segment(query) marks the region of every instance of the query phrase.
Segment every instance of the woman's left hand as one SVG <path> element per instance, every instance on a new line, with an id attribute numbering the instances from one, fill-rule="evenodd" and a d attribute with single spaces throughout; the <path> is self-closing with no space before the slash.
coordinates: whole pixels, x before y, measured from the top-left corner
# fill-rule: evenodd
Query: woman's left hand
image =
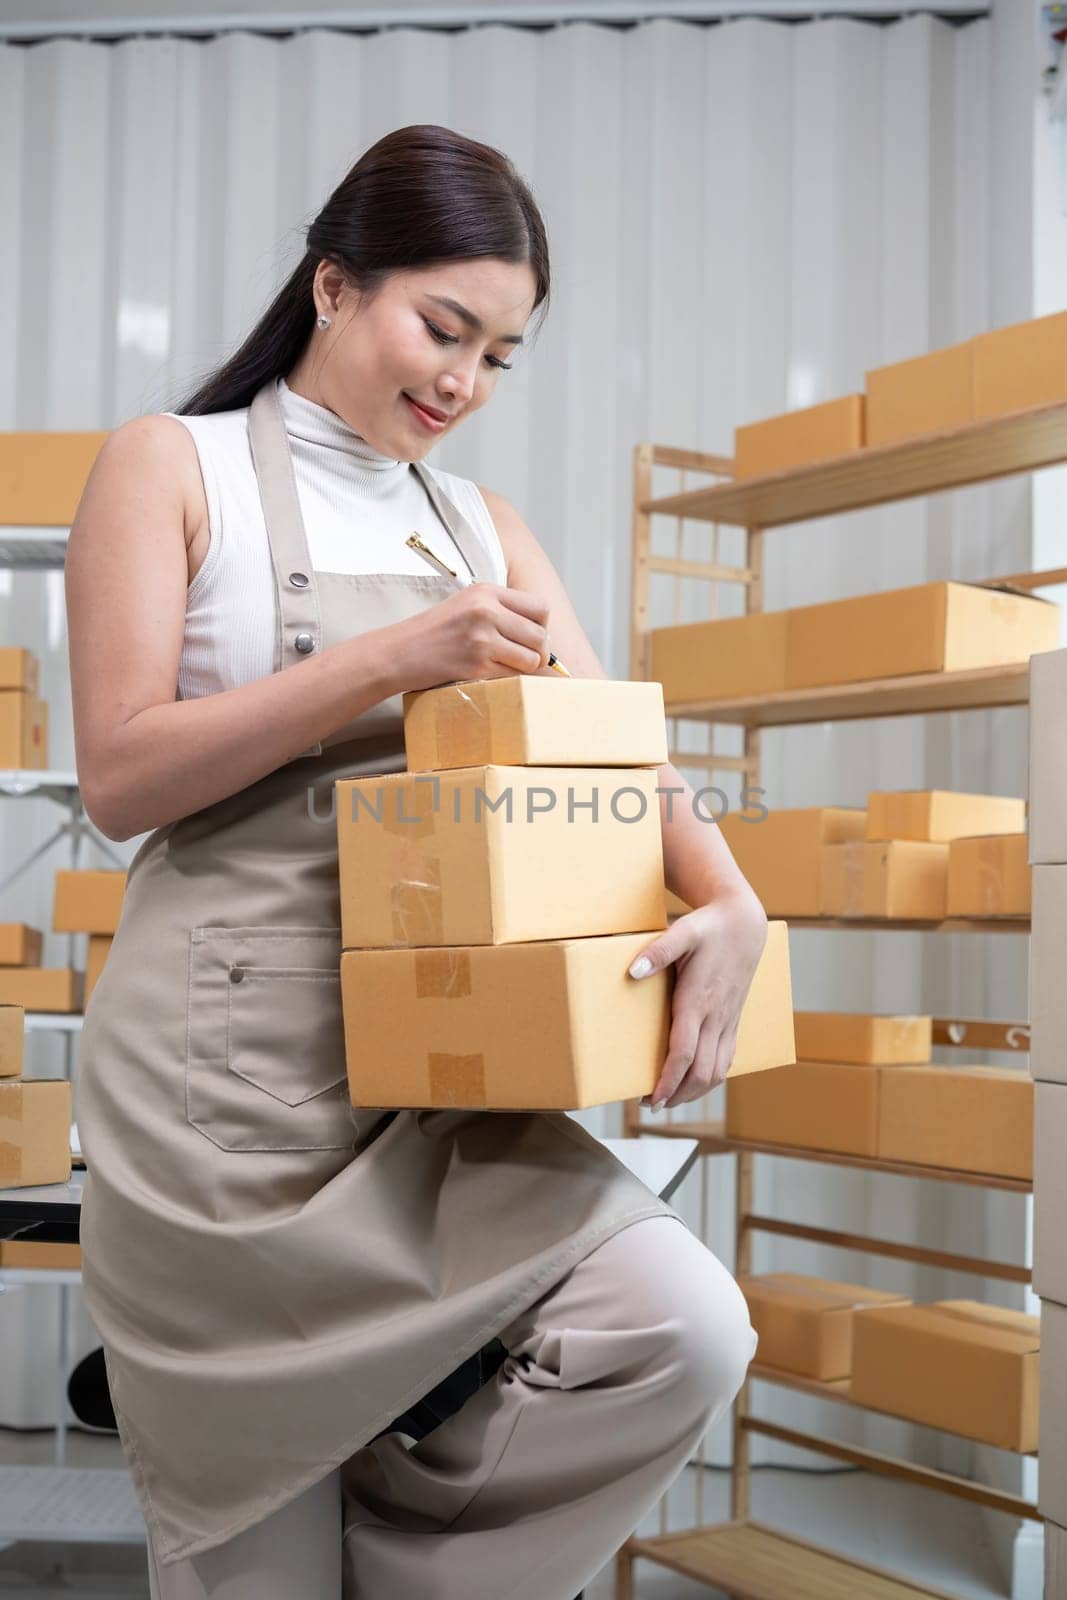
<path id="1" fill-rule="evenodd" d="M 668 1052 L 653 1092 L 640 1102 L 658 1109 L 664 1104 L 669 1108 L 700 1098 L 724 1079 L 734 1057 L 741 1010 L 767 939 L 767 918 L 756 896 L 746 885 L 742 890 L 728 892 L 680 917 L 638 955 L 653 963 L 644 976 L 676 962 Z"/>

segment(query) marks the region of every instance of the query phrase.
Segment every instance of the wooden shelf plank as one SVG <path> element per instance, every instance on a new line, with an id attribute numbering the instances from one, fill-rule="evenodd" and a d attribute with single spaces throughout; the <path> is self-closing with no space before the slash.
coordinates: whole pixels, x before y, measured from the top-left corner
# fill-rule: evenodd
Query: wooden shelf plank
<path id="1" fill-rule="evenodd" d="M 1029 696 L 1029 662 L 963 671 L 915 674 L 892 678 L 720 700 L 665 702 L 667 718 L 754 727 L 787 726 L 816 722 L 924 714 L 1027 704 Z"/>
<path id="2" fill-rule="evenodd" d="M 641 502 L 639 510 L 694 520 L 766 529 L 992 480 L 1067 460 L 1067 402 L 1053 405 L 1031 408 L 890 445 L 868 447 L 849 454 L 769 476 L 729 482 Z"/>
<path id="3" fill-rule="evenodd" d="M 978 933 L 1003 932 L 1017 932 L 1028 933 L 1030 929 L 1030 918 L 1025 916 L 1005 916 L 985 918 L 949 918 L 938 921 L 930 919 L 852 918 L 784 918 L 792 929 L 859 929 L 883 931 L 973 932 Z"/>

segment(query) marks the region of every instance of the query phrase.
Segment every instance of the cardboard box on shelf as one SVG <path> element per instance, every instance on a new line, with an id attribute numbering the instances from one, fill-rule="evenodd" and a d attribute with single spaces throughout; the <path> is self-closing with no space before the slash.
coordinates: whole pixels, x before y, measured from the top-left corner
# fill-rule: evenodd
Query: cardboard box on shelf
<path id="1" fill-rule="evenodd" d="M 749 1308 L 751 1323 L 759 1338 L 757 1358 L 761 1365 L 826 1381 L 843 1380 L 851 1374 L 852 1314 L 859 1307 L 909 1303 L 906 1296 L 855 1285 L 785 1272 L 756 1276 L 740 1276 L 738 1282 Z"/>
<path id="2" fill-rule="evenodd" d="M 1067 1085 L 1067 985 L 1064 981 L 1063 953 L 1067 946 L 1067 865 L 1038 864 L 1032 868 L 1032 903 L 1029 974 L 1030 1068 L 1032 1077 L 1037 1080 Z"/>
<path id="3" fill-rule="evenodd" d="M 0 523 L 30 526 L 63 526 L 71 523 L 93 463 L 108 435 L 106 431 L 20 431 L 0 433 Z"/>
<path id="4" fill-rule="evenodd" d="M 923 673 L 947 672 L 1025 662 L 1034 653 L 1053 649 L 1059 642 L 1059 608 L 1051 602 L 1006 589 L 952 582 L 934 582 L 832 602 L 790 609 L 787 636 L 787 686 L 793 690 Z"/>
<path id="5" fill-rule="evenodd" d="M 866 442 L 868 446 L 885 445 L 916 436 L 963 426 L 974 419 L 973 342 L 968 341 L 866 372 Z"/>
<path id="6" fill-rule="evenodd" d="M 113 935 L 118 929 L 126 883 L 126 872 L 109 870 L 61 870 L 55 873 L 53 921 L 53 930 L 59 932 L 82 932 L 101 935 Z"/>
<path id="7" fill-rule="evenodd" d="M 22 1006 L 0 1002 L 0 1077 L 12 1077 L 20 1075 L 23 1071 L 24 1055 L 25 1013 Z"/>
<path id="8" fill-rule="evenodd" d="M 1067 312 L 1060 312 L 993 330 L 974 339 L 974 409 L 976 418 L 983 419 L 1012 411 L 1067 401 Z"/>
<path id="9" fill-rule="evenodd" d="M 79 1243 L 16 1239 L 0 1240 L 0 1268 L 68 1270 L 80 1270 L 82 1265 L 81 1248 Z"/>
<path id="10" fill-rule="evenodd" d="M 930 1061 L 932 1045 L 932 1019 L 928 1016 L 866 1014 L 862 1013 L 798 1011 L 793 1015 L 797 1053 L 800 1060 L 840 1062 L 862 1064 L 925 1063 Z"/>
<path id="11" fill-rule="evenodd" d="M 78 1011 L 81 1007 L 81 974 L 70 968 L 6 967 L 0 969 L 0 1005 L 11 1004 L 22 1006 L 26 1011 L 49 1011 L 67 1013 Z"/>
<path id="12" fill-rule="evenodd" d="M 0 966 L 35 966 L 40 964 L 43 938 L 41 931 L 21 923 L 0 923 Z"/>
<path id="13" fill-rule="evenodd" d="M 113 940 L 109 935 L 90 935 L 88 939 L 88 948 L 86 966 L 84 992 L 84 1003 L 87 1007 L 92 992 L 102 972 L 111 948 Z"/>
<path id="14" fill-rule="evenodd" d="M 340 780 L 336 785 L 342 938 L 344 948 L 494 944 L 664 928 L 666 923 L 657 769 L 562 768 L 488 765 L 423 776 L 404 773 Z"/>
<path id="15" fill-rule="evenodd" d="M 882 1068 L 871 1065 L 799 1061 L 795 1065 L 753 1076 L 727 1079 L 725 1125 L 726 1136 L 740 1140 L 869 1157 L 877 1154 L 878 1113 Z"/>
<path id="16" fill-rule="evenodd" d="M 1040 1426 L 1041 1450 L 1038 1501 L 1039 1510 L 1057 1526 L 1045 1523 L 1046 1551 L 1051 1533 L 1059 1533 L 1057 1557 L 1062 1578 L 1067 1582 L 1067 1535 L 1063 1535 L 1063 1524 L 1067 1524 L 1067 1429 L 1063 1426 L 1067 1412 L 1067 1306 L 1044 1297 L 1041 1304 L 1040 1331 L 1042 1354 L 1040 1381 Z M 1054 1600 L 1064 1593 L 1063 1587 L 1045 1587 L 1045 1595 Z"/>
<path id="17" fill-rule="evenodd" d="M 823 846 L 820 863 L 819 916 L 842 918 L 875 918 L 939 921 L 945 917 L 949 844 L 906 840 L 879 842 L 861 841 Z"/>
<path id="18" fill-rule="evenodd" d="M 1030 668 L 1029 739 L 1029 859 L 1032 865 L 1067 864 L 1067 807 L 1063 804 L 1067 789 L 1067 649 L 1053 649 L 1033 656 Z"/>
<path id="19" fill-rule="evenodd" d="M 1028 861 L 1026 832 L 954 839 L 949 845 L 949 856 L 946 905 L 948 917 L 1026 917 L 1031 912 L 1031 871 Z"/>
<path id="20" fill-rule="evenodd" d="M 1043 1298 L 1067 1307 L 1067 1249 L 1064 1244 L 1064 1219 L 1067 1214 L 1067 1163 L 1064 1158 L 1067 1135 L 1067 1084 L 1060 1082 L 1037 1082 L 1034 1087 L 1033 1291 Z"/>
<path id="21" fill-rule="evenodd" d="M 786 688 L 787 611 L 767 611 L 744 616 L 668 626 L 649 630 L 649 676 L 661 684 L 665 703 L 672 704 L 779 693 Z"/>
<path id="22" fill-rule="evenodd" d="M 740 868 L 770 917 L 813 917 L 819 915 L 820 850 L 827 845 L 863 837 L 867 820 L 863 808 L 827 807 L 770 810 L 761 818 L 749 819 L 741 812 L 726 812 L 718 826 Z"/>
<path id="23" fill-rule="evenodd" d="M 16 647 L 0 647 L 0 690 L 24 690 L 36 696 L 39 685 L 39 665 L 37 657 L 28 649 Z"/>
<path id="24" fill-rule="evenodd" d="M 72 1092 L 69 1080 L 0 1079 L 0 1125 L 4 1130 L 0 1142 L 0 1189 L 68 1181 L 71 1174 L 70 1132 L 72 1103 Z"/>
<path id="25" fill-rule="evenodd" d="M 48 767 L 48 708 L 46 702 L 28 691 L 15 689 L 0 689 L 0 769 L 43 770 Z"/>
<path id="26" fill-rule="evenodd" d="M 1033 1171 L 1033 1081 L 1024 1070 L 979 1066 L 901 1065 L 883 1073 L 878 1120 L 878 1156 L 885 1160 L 1009 1178 L 1031 1179 Z"/>
<path id="27" fill-rule="evenodd" d="M 791 411 L 735 428 L 734 441 L 734 473 L 740 479 L 781 472 L 820 460 L 845 455 L 865 445 L 865 395 L 852 394 L 810 407 Z"/>
<path id="28" fill-rule="evenodd" d="M 925 1425 L 1022 1453 L 1038 1449 L 1039 1318 L 971 1301 L 945 1301 L 927 1305 L 859 1309 L 853 1317 L 853 1357 L 850 1397 L 856 1403 Z"/>
<path id="29" fill-rule="evenodd" d="M 560 676 L 529 674 L 454 683 L 428 689 L 403 694 L 404 735 L 407 765 L 410 772 L 453 769 L 488 765 L 554 767 L 635 767 L 660 765 L 668 761 L 663 694 L 657 683 Z"/>
<path id="30" fill-rule="evenodd" d="M 906 840 L 946 842 L 963 836 L 1009 834 L 1026 831 L 1026 802 L 1021 799 L 933 790 L 921 791 L 871 792 L 867 802 L 867 837 L 869 841 Z"/>

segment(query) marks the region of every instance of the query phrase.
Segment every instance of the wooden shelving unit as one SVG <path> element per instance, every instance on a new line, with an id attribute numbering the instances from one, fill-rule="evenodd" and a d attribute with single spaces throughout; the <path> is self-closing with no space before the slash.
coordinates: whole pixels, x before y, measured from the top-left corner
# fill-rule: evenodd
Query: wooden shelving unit
<path id="1" fill-rule="evenodd" d="M 983 482 L 1067 461 L 1067 403 L 1029 410 L 757 479 L 733 481 L 730 458 L 643 443 L 634 452 L 630 676 L 647 679 L 653 574 L 674 580 L 674 622 L 680 622 L 682 582 L 700 579 L 709 585 L 709 617 L 717 617 L 719 584 L 740 585 L 746 613 L 762 610 L 766 529 Z M 776 1384 L 851 1405 L 848 1383 L 822 1384 L 754 1364 L 734 1407 L 730 1523 L 628 1541 L 617 1558 L 617 1600 L 632 1600 L 634 1560 L 647 1559 L 726 1592 L 736 1600 L 944 1600 L 944 1595 L 750 1522 L 750 1438 L 757 1434 L 829 1456 L 890 1478 L 922 1485 L 1021 1518 L 1042 1519 L 1033 1503 L 975 1482 L 775 1424 L 751 1413 L 750 1383 Z M 742 728 L 742 752 L 717 750 L 710 734 L 708 751 L 670 750 L 670 759 L 681 768 L 740 773 L 749 785 L 759 785 L 761 729 L 767 727 L 1027 705 L 1029 693 L 1028 663 L 957 672 L 916 675 L 737 699 L 666 702 L 668 720 Z M 637 1101 L 626 1104 L 625 1133 L 699 1139 L 702 1156 L 732 1155 L 736 1164 L 735 1272 L 751 1271 L 753 1237 L 758 1231 L 1023 1285 L 1031 1280 L 1026 1266 L 955 1255 L 756 1215 L 753 1205 L 754 1159 L 763 1155 L 1024 1194 L 1032 1188 L 1027 1180 L 898 1163 L 845 1154 L 727 1138 L 721 1123 L 646 1116 Z M 915 921 L 872 919 L 796 919 L 792 927 L 940 932 L 1029 932 L 1028 917 Z M 1025 1023 L 937 1019 L 933 1042 L 981 1050 L 1016 1050 L 1028 1044 Z M 710 523 L 711 560 L 698 562 L 684 556 L 684 522 Z M 1067 581 L 1067 568 L 987 580 L 1027 588 Z M 653 552 L 652 518 L 670 516 L 676 526 L 673 557 Z M 720 561 L 720 526 L 743 529 L 743 553 L 733 566 Z M 653 497 L 653 471 L 666 467 L 681 472 L 680 493 Z"/>

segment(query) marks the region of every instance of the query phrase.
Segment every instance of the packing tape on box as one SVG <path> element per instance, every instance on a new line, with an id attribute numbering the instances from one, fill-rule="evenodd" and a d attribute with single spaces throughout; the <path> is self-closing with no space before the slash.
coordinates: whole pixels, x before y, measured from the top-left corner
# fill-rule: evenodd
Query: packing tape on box
<path id="1" fill-rule="evenodd" d="M 24 1112 L 24 1100 L 21 1082 L 6 1082 L 0 1085 L 0 1187 L 13 1187 L 19 1185 L 22 1175 L 23 1156 L 21 1132 Z"/>
<path id="2" fill-rule="evenodd" d="M 439 859 L 425 856 L 420 863 L 421 877 L 403 877 L 394 882 L 390 890 L 392 934 L 396 943 L 407 947 L 442 943 L 444 939 L 443 897 L 441 884 Z"/>
<path id="3" fill-rule="evenodd" d="M 855 841 L 842 845 L 842 879 L 843 901 L 841 916 L 862 916 L 864 909 L 864 886 L 867 846 L 864 841 Z"/>
<path id="4" fill-rule="evenodd" d="M 431 1105 L 483 1108 L 487 1106 L 484 1057 L 481 1053 L 463 1054 L 451 1054 L 431 1051 L 427 1056 Z"/>
<path id="5" fill-rule="evenodd" d="M 437 949 L 416 949 L 414 953 L 415 983 L 416 998 L 464 998 L 472 993 L 471 963 L 470 952 L 462 948 L 444 947 Z"/>
<path id="6" fill-rule="evenodd" d="M 465 752 L 465 764 L 476 765 L 490 760 L 493 746 L 493 722 L 490 697 L 486 681 L 477 680 L 452 686 L 454 692 L 441 696 L 433 718 L 433 735 L 435 746 L 435 760 L 439 759 L 441 747 L 457 742 Z"/>

